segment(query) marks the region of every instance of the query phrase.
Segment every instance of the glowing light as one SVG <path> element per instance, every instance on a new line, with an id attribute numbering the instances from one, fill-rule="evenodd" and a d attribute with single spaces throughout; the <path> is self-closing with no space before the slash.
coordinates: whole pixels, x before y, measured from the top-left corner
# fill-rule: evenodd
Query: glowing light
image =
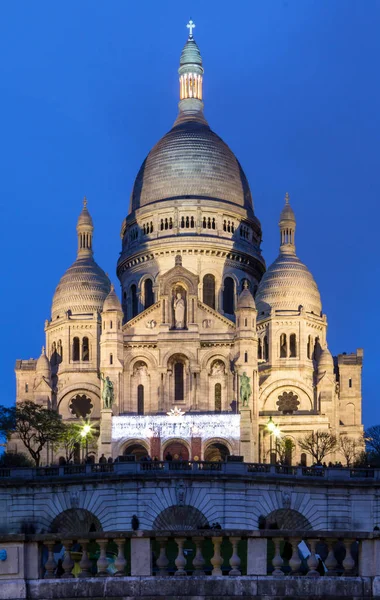
<path id="1" fill-rule="evenodd" d="M 185 415 L 185 411 L 184 413 L 181 409 L 176 406 L 165 414 L 169 415 L 167 416 L 174 417 L 180 417 Z"/>
<path id="2" fill-rule="evenodd" d="M 140 415 L 114 416 L 112 420 L 112 440 L 129 439 L 139 439 L 154 436 L 163 439 L 169 439 L 175 437 L 181 438 L 190 441 L 192 437 L 199 437 L 203 440 L 214 438 L 223 438 L 233 440 L 240 440 L 240 414 L 191 414 L 187 413 L 178 418 L 174 418 L 168 415 Z"/>

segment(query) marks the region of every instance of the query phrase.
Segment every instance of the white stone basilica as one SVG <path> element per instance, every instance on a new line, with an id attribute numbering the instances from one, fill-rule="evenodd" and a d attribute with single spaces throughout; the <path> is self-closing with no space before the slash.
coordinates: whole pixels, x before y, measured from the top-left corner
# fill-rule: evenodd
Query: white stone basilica
<path id="1" fill-rule="evenodd" d="M 135 454 L 139 459 L 144 453 L 162 459 L 168 454 L 188 460 L 220 460 L 229 454 L 242 455 L 246 461 L 269 462 L 273 439 L 266 425 L 271 417 L 283 435 L 296 443 L 291 462 L 311 463 L 296 442 L 308 432 L 322 430 L 357 438 L 362 433 L 361 392 L 362 350 L 333 358 L 327 346 L 327 323 L 314 277 L 297 256 L 295 242 L 296 220 L 287 195 L 280 217 L 280 255 L 267 270 L 261 252 L 261 224 L 255 215 L 249 184 L 234 153 L 209 126 L 203 113 L 202 93 L 204 72 L 200 52 L 191 32 L 180 57 L 180 108 L 172 129 L 151 149 L 134 182 L 129 213 L 121 226 L 122 250 L 116 269 L 121 286 L 121 304 L 106 273 L 96 264 L 93 254 L 93 223 L 85 201 L 77 225 L 78 243 L 77 258 L 58 283 L 53 299 L 51 317 L 45 324 L 46 349 L 38 359 L 16 361 L 17 401 L 32 400 L 57 410 L 65 422 L 89 421 L 100 428 L 99 439 L 88 448 L 94 458 Z M 9 447 L 23 451 L 18 441 L 12 441 Z"/>

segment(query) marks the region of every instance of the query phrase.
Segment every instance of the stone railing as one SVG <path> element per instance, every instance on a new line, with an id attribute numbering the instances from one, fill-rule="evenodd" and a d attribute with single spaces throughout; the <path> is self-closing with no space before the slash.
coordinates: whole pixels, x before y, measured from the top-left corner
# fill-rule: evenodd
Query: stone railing
<path id="1" fill-rule="evenodd" d="M 202 461 L 143 461 L 139 462 L 131 461 L 97 464 L 54 466 L 50 466 L 34 468 L 0 468 L 0 481 L 10 479 L 38 479 L 50 477 L 81 476 L 91 476 L 99 474 L 111 474 L 126 475 L 155 472 L 154 475 L 180 472 L 181 476 L 186 474 L 214 474 L 218 472 L 225 475 L 233 474 L 238 475 L 273 476 L 297 478 L 315 478 L 327 480 L 348 480 L 352 479 L 367 480 L 380 480 L 380 469 L 366 468 L 333 468 L 272 465 L 264 463 L 222 462 Z"/>
<path id="2" fill-rule="evenodd" d="M 352 598 L 376 597 L 375 592 L 380 588 L 376 576 L 380 571 L 380 532 L 262 530 L 258 531 L 224 530 L 197 530 L 193 531 L 131 531 L 29 535 L 9 535 L 0 537 L 0 598 L 91 598 L 110 597 L 114 599 L 143 597 L 151 599 L 161 596 L 209 598 L 225 596 L 266 597 L 287 598 L 291 597 L 336 598 L 342 596 Z M 214 582 L 209 586 L 204 581 Z"/>

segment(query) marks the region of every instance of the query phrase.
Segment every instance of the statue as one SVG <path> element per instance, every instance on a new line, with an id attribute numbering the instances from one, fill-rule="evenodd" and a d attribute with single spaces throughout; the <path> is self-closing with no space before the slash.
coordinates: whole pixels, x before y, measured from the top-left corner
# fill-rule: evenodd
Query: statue
<path id="1" fill-rule="evenodd" d="M 218 375 L 224 375 L 225 370 L 225 366 L 223 362 L 219 360 L 218 360 L 214 362 L 212 366 L 212 371 L 211 373 L 213 376 Z"/>
<path id="2" fill-rule="evenodd" d="M 240 377 L 240 399 L 242 402 L 243 407 L 248 406 L 248 402 L 251 395 L 252 391 L 250 383 L 250 379 L 247 375 L 245 371 Z"/>
<path id="3" fill-rule="evenodd" d="M 185 325 L 185 301 L 182 297 L 181 293 L 179 291 L 176 295 L 176 298 L 174 302 L 174 311 L 175 329 L 183 329 Z"/>
<path id="4" fill-rule="evenodd" d="M 103 389 L 102 393 L 103 407 L 106 409 L 111 409 L 114 399 L 114 387 L 113 383 L 107 375 L 105 379 L 101 373 L 101 378 L 103 382 Z"/>

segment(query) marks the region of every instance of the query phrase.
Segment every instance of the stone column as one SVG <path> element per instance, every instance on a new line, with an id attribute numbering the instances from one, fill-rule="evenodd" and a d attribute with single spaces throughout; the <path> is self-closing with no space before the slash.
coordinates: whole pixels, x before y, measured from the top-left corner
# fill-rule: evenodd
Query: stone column
<path id="1" fill-rule="evenodd" d="M 98 441 L 98 459 L 103 453 L 107 458 L 112 456 L 112 409 L 103 409 L 99 412 L 101 412 L 100 426 L 100 433 Z"/>

